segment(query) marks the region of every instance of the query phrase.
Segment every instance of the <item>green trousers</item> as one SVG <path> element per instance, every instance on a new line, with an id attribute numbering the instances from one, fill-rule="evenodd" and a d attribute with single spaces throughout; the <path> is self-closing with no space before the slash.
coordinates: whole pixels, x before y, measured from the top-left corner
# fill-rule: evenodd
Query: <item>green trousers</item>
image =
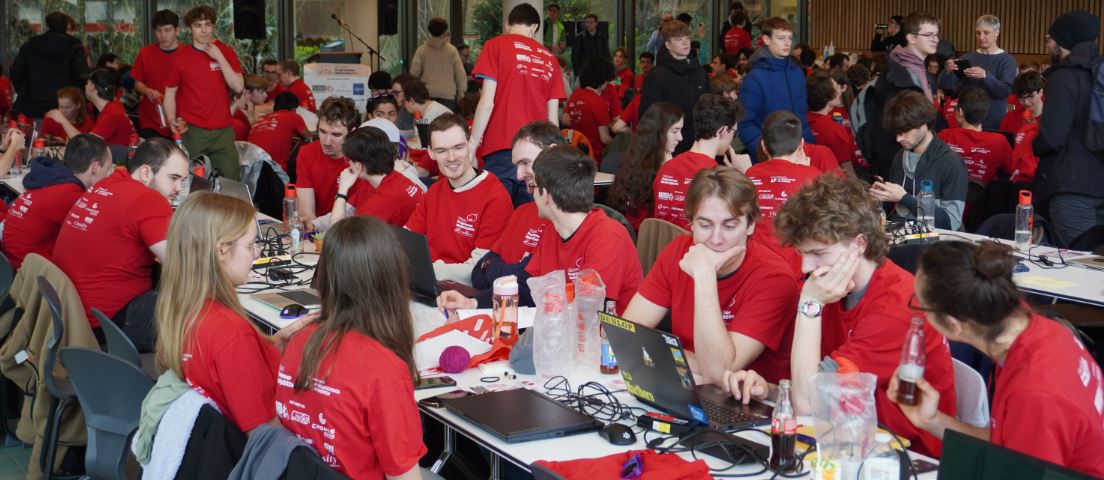
<path id="1" fill-rule="evenodd" d="M 236 181 L 240 179 L 240 165 L 239 158 L 234 141 L 234 131 L 232 127 L 227 127 L 215 130 L 204 129 L 190 124 L 183 137 L 183 144 L 192 158 L 206 154 L 210 159 L 213 167 L 218 169 L 223 176 Z"/>

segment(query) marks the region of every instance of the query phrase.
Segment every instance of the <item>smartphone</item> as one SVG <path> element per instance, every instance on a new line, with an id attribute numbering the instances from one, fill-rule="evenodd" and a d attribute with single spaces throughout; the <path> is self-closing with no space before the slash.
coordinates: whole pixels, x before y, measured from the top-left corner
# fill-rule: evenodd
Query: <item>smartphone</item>
<path id="1" fill-rule="evenodd" d="M 964 70 L 972 67 L 971 63 L 968 59 L 962 58 L 954 60 L 954 62 L 957 68 L 956 74 L 960 76 L 964 76 L 965 74 Z"/>
<path id="2" fill-rule="evenodd" d="M 888 24 L 876 24 L 875 29 L 878 30 L 885 30 L 888 28 Z"/>
<path id="3" fill-rule="evenodd" d="M 421 405 L 433 408 L 442 408 L 443 406 L 442 400 L 447 399 L 460 398 L 472 395 L 470 392 L 459 390 L 449 392 L 445 393 L 423 399 L 418 402 Z"/>
<path id="4" fill-rule="evenodd" d="M 930 472 L 937 471 L 940 467 L 936 464 L 922 459 L 914 459 L 912 462 L 912 467 L 917 475 L 918 475 Z"/>
<path id="5" fill-rule="evenodd" d="M 456 386 L 456 381 L 450 377 L 446 376 L 439 377 L 422 378 L 415 386 L 415 390 L 429 389 L 450 386 Z"/>

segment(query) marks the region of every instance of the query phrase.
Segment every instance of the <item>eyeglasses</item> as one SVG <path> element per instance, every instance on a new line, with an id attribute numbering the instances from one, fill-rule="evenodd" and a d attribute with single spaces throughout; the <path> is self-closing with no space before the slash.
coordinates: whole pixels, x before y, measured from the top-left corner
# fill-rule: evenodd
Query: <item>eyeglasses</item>
<path id="1" fill-rule="evenodd" d="M 255 243 L 246 244 L 242 244 L 237 242 L 228 242 L 228 243 L 249 248 L 254 257 L 259 257 L 262 251 L 262 247 Z"/>
<path id="2" fill-rule="evenodd" d="M 915 35 L 922 37 L 924 37 L 929 40 L 938 40 L 941 36 L 937 33 L 916 33 Z"/>
<path id="3" fill-rule="evenodd" d="M 915 294 L 912 294 L 908 303 L 908 306 L 911 310 L 925 312 L 935 313 L 937 310 L 930 308 L 920 305 L 918 299 Z"/>

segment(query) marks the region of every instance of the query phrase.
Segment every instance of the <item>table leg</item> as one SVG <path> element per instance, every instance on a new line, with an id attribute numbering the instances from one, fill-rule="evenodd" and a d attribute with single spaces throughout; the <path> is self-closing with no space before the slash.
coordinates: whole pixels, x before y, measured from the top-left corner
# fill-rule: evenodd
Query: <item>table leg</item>
<path id="1" fill-rule="evenodd" d="M 501 459 L 495 452 L 491 451 L 489 453 L 490 475 L 490 480 L 499 480 L 501 476 Z"/>
<path id="2" fill-rule="evenodd" d="M 430 469 L 434 474 L 439 474 L 453 454 L 455 446 L 455 434 L 451 427 L 447 425 L 443 425 L 444 435 L 444 443 L 442 452 L 432 465 Z"/>

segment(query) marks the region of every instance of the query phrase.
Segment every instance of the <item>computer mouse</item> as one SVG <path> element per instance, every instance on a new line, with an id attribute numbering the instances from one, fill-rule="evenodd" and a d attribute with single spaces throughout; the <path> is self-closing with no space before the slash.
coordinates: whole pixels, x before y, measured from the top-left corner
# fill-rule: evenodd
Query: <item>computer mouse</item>
<path id="1" fill-rule="evenodd" d="M 304 315 L 309 312 L 308 308 L 302 305 L 298 304 L 290 304 L 283 308 L 280 313 L 280 317 L 284 319 L 291 319 L 298 318 Z"/>
<path id="2" fill-rule="evenodd" d="M 634 444 L 637 440 L 636 436 L 630 427 L 619 423 L 610 423 L 598 432 L 600 437 L 612 444 L 621 446 Z"/>

